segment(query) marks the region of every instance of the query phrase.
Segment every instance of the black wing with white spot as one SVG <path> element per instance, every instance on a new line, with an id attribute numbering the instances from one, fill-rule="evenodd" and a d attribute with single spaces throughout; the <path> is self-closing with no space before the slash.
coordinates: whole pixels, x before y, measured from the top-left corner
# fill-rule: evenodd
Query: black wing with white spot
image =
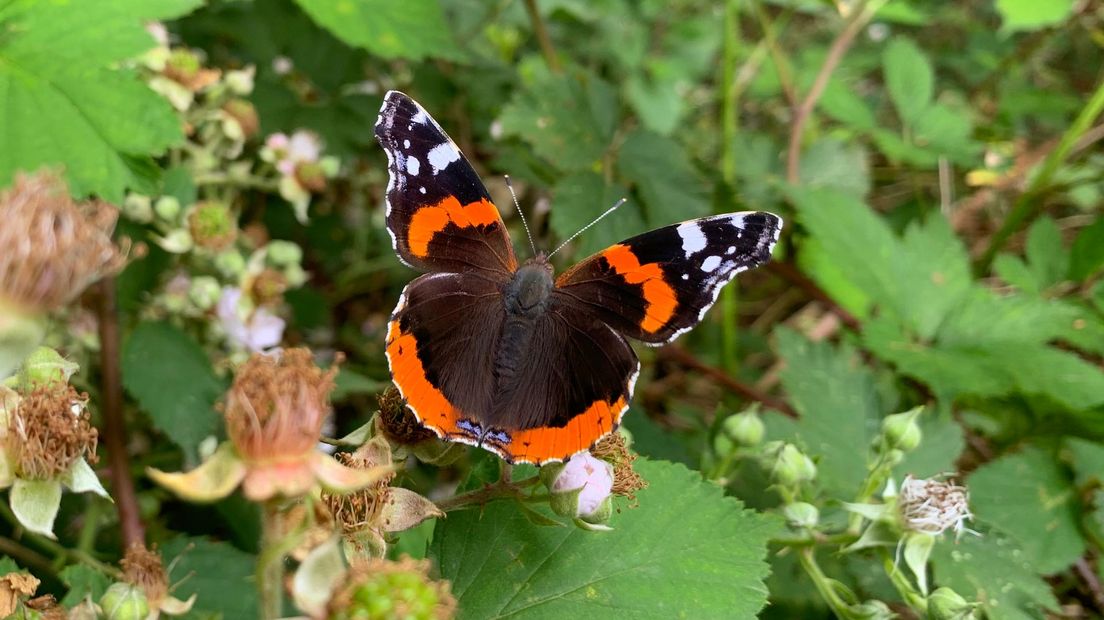
<path id="1" fill-rule="evenodd" d="M 481 270 L 496 272 L 501 276 L 513 272 L 517 265 L 511 242 L 498 210 L 472 166 L 435 120 L 413 99 L 399 91 L 390 91 L 386 95 L 375 126 L 375 135 L 388 156 L 389 182 L 387 188 L 387 225 L 396 253 L 406 264 L 427 271 L 463 272 Z"/>
<path id="2" fill-rule="evenodd" d="M 583 308 L 626 336 L 654 345 L 667 343 L 699 323 L 716 300 L 721 288 L 739 273 L 766 263 L 781 231 L 783 221 L 778 216 L 763 212 L 740 212 L 693 220 L 661 228 L 630 238 L 582 261 L 557 279 L 554 294 L 560 302 Z"/>

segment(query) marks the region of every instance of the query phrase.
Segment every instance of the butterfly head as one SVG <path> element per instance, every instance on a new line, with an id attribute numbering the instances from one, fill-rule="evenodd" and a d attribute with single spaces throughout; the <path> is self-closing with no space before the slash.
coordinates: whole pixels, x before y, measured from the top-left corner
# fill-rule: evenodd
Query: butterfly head
<path id="1" fill-rule="evenodd" d="M 553 267 L 545 255 L 541 253 L 525 262 L 515 273 L 512 279 L 506 286 L 505 297 L 507 308 L 510 313 L 523 316 L 530 316 L 542 313 L 547 305 L 553 288 Z"/>

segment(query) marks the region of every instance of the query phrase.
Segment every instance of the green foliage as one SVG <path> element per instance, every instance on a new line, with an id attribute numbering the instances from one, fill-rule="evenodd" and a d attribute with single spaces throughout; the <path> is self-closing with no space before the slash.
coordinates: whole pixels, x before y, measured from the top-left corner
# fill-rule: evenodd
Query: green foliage
<path id="1" fill-rule="evenodd" d="M 6 34 L 0 41 L 0 92 L 7 103 L 0 121 L 0 180 L 6 183 L 17 170 L 31 171 L 43 165 L 65 168 L 75 194 L 95 193 L 119 202 L 126 188 L 152 189 L 158 172 L 150 155 L 159 155 L 182 138 L 181 129 L 167 102 L 146 87 L 131 71 L 116 66 L 154 45 L 150 36 L 142 30 L 142 21 L 178 17 L 200 5 L 196 0 L 128 0 L 124 2 L 98 3 L 77 12 L 62 4 L 35 0 L 22 0 L 0 7 L 0 28 Z"/>
<path id="2" fill-rule="evenodd" d="M 218 432 L 220 416 L 215 412 L 214 405 L 225 389 L 225 385 L 215 374 L 204 352 L 186 333 L 167 323 L 151 323 L 140 324 L 125 342 L 122 357 L 125 387 L 149 415 L 157 428 L 188 453 L 193 453 L 201 440 Z"/>
<path id="3" fill-rule="evenodd" d="M 73 606 L 88 598 L 95 602 L 99 600 L 112 582 L 106 575 L 96 569 L 83 565 L 71 565 L 60 572 L 59 576 L 69 589 L 61 603 L 67 606 Z"/>
<path id="4" fill-rule="evenodd" d="M 437 0 L 412 0 L 398 4 L 384 0 L 304 0 L 299 2 L 300 7 L 322 26 L 350 45 L 362 47 L 377 55 L 388 58 L 406 58 L 414 60 L 430 57 L 459 59 L 462 55 L 454 43 Z"/>
<path id="5" fill-rule="evenodd" d="M 588 613 L 596 604 L 608 613 L 644 618 L 697 617 L 751 617 L 765 602 L 766 592 L 760 581 L 766 576 L 765 543 L 775 528 L 771 521 L 744 509 L 742 505 L 682 466 L 667 462 L 638 462 L 639 470 L 651 486 L 638 494 L 638 500 L 649 509 L 623 507 L 613 520 L 614 532 L 595 534 L 568 527 L 543 527 L 534 525 L 513 505 L 502 503 L 453 515 L 438 525 L 429 554 L 439 562 L 442 576 L 452 580 L 463 618 L 521 617 L 549 618 Z M 711 532 L 707 541 L 698 535 L 704 528 Z"/>
<path id="6" fill-rule="evenodd" d="M 1047 583 L 1039 576 L 1037 568 L 1030 563 L 1014 543 L 995 533 L 981 536 L 968 535 L 957 541 L 944 540 L 933 550 L 932 565 L 937 583 L 946 584 L 965 596 L 972 597 L 981 602 L 988 617 L 997 620 L 1027 620 L 1044 616 L 1044 611 L 1056 611 L 1057 602 Z"/>
<path id="7" fill-rule="evenodd" d="M 197 601 L 191 612 L 191 617 L 258 618 L 258 603 L 254 581 L 254 573 L 256 558 L 225 543 L 215 542 L 202 538 L 179 536 L 166 542 L 160 550 L 168 567 L 172 562 L 173 570 L 169 576 L 171 584 L 179 583 L 173 591 L 173 596 L 182 600 L 196 594 Z"/>

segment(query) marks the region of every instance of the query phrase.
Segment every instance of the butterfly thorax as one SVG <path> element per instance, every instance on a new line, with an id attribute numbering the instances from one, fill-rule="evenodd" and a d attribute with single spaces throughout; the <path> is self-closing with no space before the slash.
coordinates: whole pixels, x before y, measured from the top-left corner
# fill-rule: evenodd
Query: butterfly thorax
<path id="1" fill-rule="evenodd" d="M 505 286 L 503 293 L 506 314 L 495 352 L 494 367 L 495 391 L 500 395 L 514 390 L 514 381 L 523 365 L 531 355 L 530 346 L 537 325 L 548 309 L 554 284 L 552 266 L 542 254 L 524 263 Z"/>

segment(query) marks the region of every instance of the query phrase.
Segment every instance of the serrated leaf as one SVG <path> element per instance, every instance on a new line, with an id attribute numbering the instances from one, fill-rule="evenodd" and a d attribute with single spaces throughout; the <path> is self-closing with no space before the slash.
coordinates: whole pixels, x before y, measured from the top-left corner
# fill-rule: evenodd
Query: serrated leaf
<path id="1" fill-rule="evenodd" d="M 638 493 L 639 505 L 614 515 L 612 532 L 592 533 L 573 528 L 536 527 L 510 502 L 497 502 L 479 510 L 456 512 L 438 523 L 429 556 L 438 562 L 442 576 L 452 581 L 452 591 L 459 601 L 460 618 L 555 618 L 591 616 L 599 608 L 602 615 L 638 618 L 707 617 L 752 618 L 765 603 L 766 543 L 776 526 L 774 522 L 745 509 L 738 502 L 681 465 L 640 459 L 635 466 L 651 486 Z"/>
<path id="2" fill-rule="evenodd" d="M 868 104 L 847 85 L 838 78 L 833 78 L 826 88 L 818 104 L 818 108 L 836 120 L 855 129 L 864 130 L 874 129 L 877 125 L 877 121 Z"/>
<path id="3" fill-rule="evenodd" d="M 944 536 L 933 550 L 931 561 L 936 585 L 950 587 L 965 598 L 981 602 L 987 618 L 994 620 L 1035 620 L 1044 616 L 1044 610 L 1055 611 L 1059 606 L 1048 584 L 1038 576 L 1035 568 L 1014 542 L 995 532 L 987 532 L 980 536 L 967 535 L 956 542 L 953 537 Z"/>
<path id="4" fill-rule="evenodd" d="M 855 495 L 865 475 L 869 445 L 874 433 L 878 432 L 877 422 L 881 413 L 872 375 L 858 360 L 856 352 L 847 347 L 837 348 L 826 342 L 812 342 L 787 328 L 775 331 L 779 356 L 786 364 L 781 377 L 789 400 L 800 415 L 797 427 L 800 444 L 807 454 L 817 459 L 818 480 L 829 494 L 837 498 L 850 498 Z"/>
<path id="5" fill-rule="evenodd" d="M 949 411 L 928 411 L 919 418 L 918 422 L 922 432 L 922 441 L 917 449 L 906 454 L 905 458 L 894 470 L 897 479 L 902 479 L 906 475 L 910 474 L 917 478 L 925 478 L 932 477 L 955 470 L 955 463 L 965 446 L 965 441 L 962 427 L 954 421 Z"/>
<path id="6" fill-rule="evenodd" d="M 1031 563 L 1040 574 L 1052 574 L 1067 567 L 1085 552 L 1085 543 L 1079 531 L 1080 510 L 1077 493 L 1070 479 L 1051 455 L 1036 448 L 1029 448 L 1021 452 L 1005 456 L 983 465 L 967 478 L 971 507 L 976 520 L 996 527 L 1016 540 L 1023 551 L 1025 560 Z"/>
<path id="7" fill-rule="evenodd" d="M 617 164 L 619 172 L 632 183 L 644 202 L 647 223 L 654 227 L 694 218 L 707 216 L 710 212 L 705 182 L 692 165 L 683 147 L 673 140 L 647 130 L 637 130 L 628 135 L 622 144 Z"/>
<path id="8" fill-rule="evenodd" d="M 26 1 L 10 3 L 0 11 L 0 26 L 7 34 L 0 43 L 0 96 L 6 103 L 0 116 L 0 183 L 6 183 L 17 170 L 32 170 L 44 165 L 63 167 L 75 194 L 96 193 L 111 201 L 121 201 L 125 187 L 136 187 L 151 193 L 157 169 L 150 158 L 184 138 L 180 123 L 168 102 L 148 88 L 131 70 L 119 68 L 116 64 L 154 45 L 154 41 L 142 26 L 144 21 L 181 15 L 199 4 L 196 0 L 122 0 L 118 2 L 70 4 Z"/>
<path id="9" fill-rule="evenodd" d="M 201 440 L 218 432 L 220 417 L 213 407 L 225 388 L 223 382 L 217 377 L 204 351 L 185 333 L 167 322 L 147 322 L 139 325 L 125 342 L 122 355 L 123 381 L 126 389 L 150 416 L 155 426 L 181 447 L 193 454 Z"/>
<path id="10" fill-rule="evenodd" d="M 1002 18 L 1002 31 L 1032 31 L 1063 22 L 1069 17 L 1075 4 L 1074 0 L 1049 0 L 1042 2 L 1035 0 L 996 0 L 996 7 Z"/>
<path id="11" fill-rule="evenodd" d="M 398 3 L 387 0 L 297 0 L 297 4 L 317 22 L 349 45 L 363 48 L 384 58 L 402 58 L 417 60 L 429 57 L 459 59 L 463 57 L 449 30 L 439 3 L 435 0 L 408 0 Z"/>
<path id="12" fill-rule="evenodd" d="M 610 121 L 611 111 L 615 113 L 617 103 L 615 94 L 608 84 L 593 76 L 583 74 L 578 76 L 553 74 L 541 65 L 532 71 L 524 89 L 517 92 L 500 117 L 503 134 L 518 136 L 530 144 L 535 152 L 556 167 L 566 171 L 590 169 L 602 156 L 608 148 L 615 126 Z"/>
<path id="13" fill-rule="evenodd" d="M 249 618 L 259 617 L 255 578 L 256 558 L 225 543 L 211 541 L 207 539 L 180 536 L 162 544 L 161 551 L 165 566 L 173 565 L 173 572 L 169 575 L 170 583 L 177 584 L 171 595 L 184 601 L 194 595 L 198 596 L 189 617 L 196 617 Z"/>
<path id="14" fill-rule="evenodd" d="M 912 40 L 904 37 L 894 37 L 883 52 L 883 70 L 887 90 L 902 120 L 909 125 L 914 124 L 931 102 L 934 90 L 934 73 L 930 63 L 925 54 Z"/>
<path id="15" fill-rule="evenodd" d="M 1068 276 L 1071 280 L 1080 281 L 1100 270 L 1104 263 L 1104 217 L 1098 217 L 1094 222 L 1080 231 L 1074 241 L 1070 251 L 1070 262 Z"/>
<path id="16" fill-rule="evenodd" d="M 1069 270 L 1070 252 L 1065 248 L 1062 238 L 1062 234 L 1054 220 L 1049 217 L 1045 216 L 1036 220 L 1029 229 L 1026 242 L 1025 251 L 1028 265 L 1043 288 L 1047 288 L 1064 280 Z"/>
<path id="17" fill-rule="evenodd" d="M 628 195 L 627 189 L 617 184 L 607 184 L 601 175 L 587 171 L 569 174 L 561 179 L 553 188 L 553 204 L 549 216 L 549 225 L 558 238 L 565 239 L 578 232 L 621 198 Z M 589 229 L 573 241 L 573 256 L 585 257 L 636 234 L 644 232 L 646 228 L 639 204 L 631 199 L 597 225 Z"/>
<path id="18" fill-rule="evenodd" d="M 861 198 L 870 190 L 869 169 L 866 150 L 860 143 L 848 143 L 832 138 L 825 138 L 812 144 L 801 154 L 799 174 L 800 183 L 807 186 L 835 188 Z"/>
<path id="19" fill-rule="evenodd" d="M 83 564 L 75 564 L 67 567 L 58 573 L 59 578 L 68 586 L 69 590 L 61 601 L 62 606 L 70 607 L 75 606 L 87 597 L 97 602 L 113 581 L 107 576 L 95 569 Z"/>

